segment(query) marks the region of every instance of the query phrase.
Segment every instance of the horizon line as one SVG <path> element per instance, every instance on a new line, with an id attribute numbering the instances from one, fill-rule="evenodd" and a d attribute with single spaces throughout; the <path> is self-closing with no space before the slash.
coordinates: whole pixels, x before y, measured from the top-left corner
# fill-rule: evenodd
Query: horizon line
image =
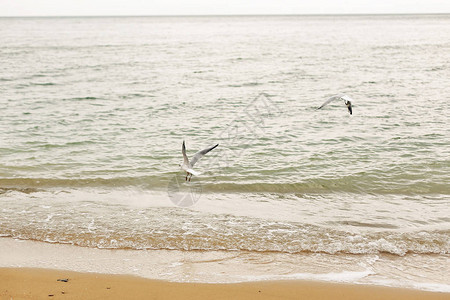
<path id="1" fill-rule="evenodd" d="M 450 15 L 450 12 L 443 13 L 429 12 L 425 13 L 422 12 L 418 13 L 315 13 L 293 14 L 225 14 L 189 14 L 185 15 L 181 14 L 171 14 L 139 15 L 71 15 L 14 15 L 10 16 L 4 15 L 0 15 L 0 18 L 74 18 L 81 17 L 79 18 L 90 17 L 96 18 L 105 17 L 105 18 L 112 17 L 241 17 L 264 16 L 378 16 L 389 15 L 396 16 L 431 15 Z"/>

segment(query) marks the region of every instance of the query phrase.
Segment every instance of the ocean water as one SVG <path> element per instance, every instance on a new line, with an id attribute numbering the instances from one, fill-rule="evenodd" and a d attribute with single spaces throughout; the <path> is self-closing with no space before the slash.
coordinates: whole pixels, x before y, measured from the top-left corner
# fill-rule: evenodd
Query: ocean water
<path id="1" fill-rule="evenodd" d="M 409 286 L 437 286 L 449 292 L 450 252 L 450 15 L 404 15 L 400 16 L 301 16 L 58 18 L 0 18 L 0 237 L 100 248 L 150 251 L 169 250 L 207 254 L 217 251 L 242 255 L 237 265 L 256 264 L 269 269 L 250 278 L 293 278 L 300 260 L 313 267 L 319 261 L 326 271 L 311 278 L 331 278 L 337 262 L 350 268 L 338 273 L 378 277 L 376 282 L 411 280 Z M 181 144 L 185 139 L 189 157 L 199 150 L 218 143 L 217 147 L 194 166 L 201 174 L 187 183 L 179 165 L 182 161 Z M 349 115 L 342 100 L 316 110 L 328 97 L 344 92 L 353 99 L 353 115 Z M 284 269 L 282 255 L 289 257 L 292 268 Z M 351 269 L 362 262 L 370 269 Z M 374 268 L 375 261 L 385 261 L 382 268 Z M 397 275 L 408 269 L 409 279 Z M 385 266 L 399 266 L 394 272 Z M 191 273 L 193 280 L 204 278 Z"/>

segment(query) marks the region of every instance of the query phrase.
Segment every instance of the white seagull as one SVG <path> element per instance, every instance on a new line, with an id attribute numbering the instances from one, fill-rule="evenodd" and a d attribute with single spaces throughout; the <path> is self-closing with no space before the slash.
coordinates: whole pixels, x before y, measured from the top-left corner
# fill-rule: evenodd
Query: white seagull
<path id="1" fill-rule="evenodd" d="M 340 100 L 340 99 L 344 100 L 344 103 L 347 107 L 350 114 L 352 114 L 352 106 L 351 101 L 354 101 L 350 97 L 344 94 L 339 95 L 333 96 L 326 100 L 318 109 L 320 109 L 330 103 L 331 101 L 336 100 Z"/>
<path id="2" fill-rule="evenodd" d="M 182 152 L 184 160 L 182 164 L 180 165 L 183 170 L 186 171 L 186 181 L 191 180 L 192 175 L 198 176 L 197 175 L 201 174 L 193 169 L 193 167 L 197 161 L 201 158 L 206 154 L 218 146 L 220 144 L 217 144 L 214 146 L 199 151 L 192 157 L 190 161 L 189 160 L 186 154 L 185 140 L 184 142 L 183 140 L 182 148 Z"/>

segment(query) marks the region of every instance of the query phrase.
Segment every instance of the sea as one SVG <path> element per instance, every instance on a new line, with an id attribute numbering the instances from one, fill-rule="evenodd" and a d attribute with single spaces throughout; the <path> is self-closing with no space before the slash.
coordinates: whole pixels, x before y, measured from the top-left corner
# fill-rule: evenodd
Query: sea
<path id="1" fill-rule="evenodd" d="M 450 292 L 450 14 L 429 15 L 339 15 L 120 17 L 58 17 L 0 18 L 0 241 L 33 241 L 37 245 L 57 244 L 101 254 L 116 250 L 129 257 L 142 257 L 127 266 L 127 258 L 107 271 L 178 281 L 201 282 L 236 282 L 252 280 L 306 279 L 387 285 Z M 199 150 L 220 144 L 196 163 L 194 169 L 201 173 L 188 181 L 181 167 L 183 140 L 190 158 Z M 331 96 L 345 94 L 352 99 L 353 112 L 350 116 L 343 100 L 333 101 L 321 109 L 316 109 Z"/>

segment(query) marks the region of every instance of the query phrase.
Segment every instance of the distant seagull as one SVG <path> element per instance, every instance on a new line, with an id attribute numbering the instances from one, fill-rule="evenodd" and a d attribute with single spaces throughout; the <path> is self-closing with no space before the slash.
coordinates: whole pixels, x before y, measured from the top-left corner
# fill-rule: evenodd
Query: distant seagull
<path id="1" fill-rule="evenodd" d="M 347 107 L 350 114 L 352 114 L 352 106 L 351 101 L 353 101 L 354 100 L 344 94 L 340 95 L 333 96 L 331 97 L 322 104 L 318 109 L 320 109 L 328 104 L 332 101 L 334 100 L 338 100 L 342 99 Z"/>
<path id="2" fill-rule="evenodd" d="M 183 141 L 182 148 L 182 152 L 184 160 L 182 164 L 180 165 L 183 170 L 186 171 L 186 181 L 191 180 L 193 174 L 194 175 L 196 176 L 200 174 L 200 173 L 194 170 L 193 171 L 193 167 L 197 161 L 201 158 L 206 154 L 218 146 L 220 144 L 216 144 L 216 145 L 197 152 L 191 159 L 191 161 L 190 162 L 186 154 L 186 152 L 185 141 Z"/>

